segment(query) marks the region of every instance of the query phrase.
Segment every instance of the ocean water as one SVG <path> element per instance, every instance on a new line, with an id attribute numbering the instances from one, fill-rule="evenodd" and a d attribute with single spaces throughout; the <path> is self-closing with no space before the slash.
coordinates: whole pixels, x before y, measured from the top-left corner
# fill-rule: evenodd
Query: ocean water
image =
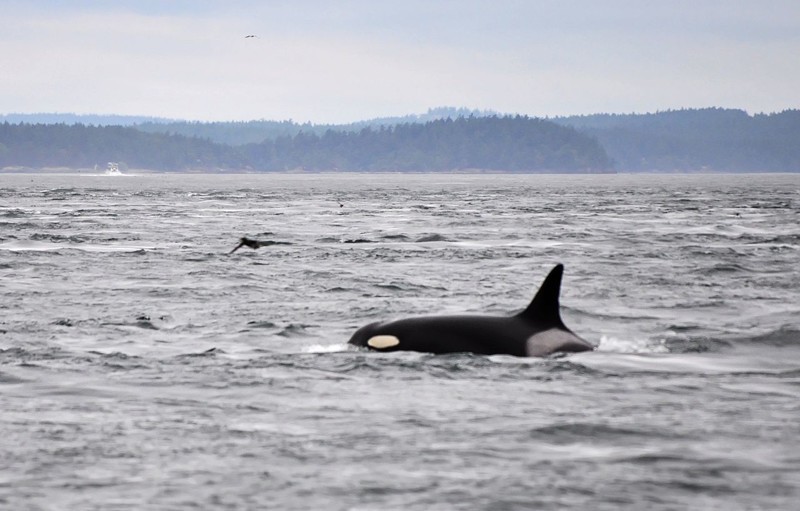
<path id="1" fill-rule="evenodd" d="M 800 481 L 800 175 L 428 175 L 424 174 L 138 175 L 115 176 L 0 174 L 0 508 L 19 510 L 262 509 L 296 510 L 737 509 L 798 509 Z M 363 352 L 345 344 L 355 329 L 372 321 L 426 314 L 508 314 L 524 309 L 553 264 L 566 265 L 561 301 L 565 324 L 598 348 L 592 352 L 547 358 Z M 243 235 L 276 244 L 257 250 L 243 248 L 228 255 Z"/>

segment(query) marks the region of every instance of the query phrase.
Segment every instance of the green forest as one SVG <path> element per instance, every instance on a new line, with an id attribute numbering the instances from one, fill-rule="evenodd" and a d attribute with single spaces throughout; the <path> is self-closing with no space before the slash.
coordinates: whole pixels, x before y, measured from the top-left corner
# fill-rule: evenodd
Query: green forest
<path id="1" fill-rule="evenodd" d="M 402 124 L 374 129 L 369 126 L 357 132 L 327 131 L 321 136 L 303 132 L 293 137 L 283 137 L 244 147 L 248 159 L 258 168 L 273 170 L 305 169 L 310 170 L 401 171 L 495 170 L 518 172 L 545 171 L 575 172 L 584 171 L 602 171 L 610 168 L 611 162 L 605 152 L 596 141 L 571 129 L 543 120 L 524 117 L 474 117 L 436 120 L 422 124 Z"/>
<path id="2" fill-rule="evenodd" d="M 748 115 L 745 111 L 734 109 L 709 108 L 676 110 L 647 114 L 605 114 L 551 119 L 560 124 L 571 127 L 598 140 L 613 160 L 615 169 L 622 171 L 655 171 L 800 172 L 800 110 L 787 110 L 779 113 Z"/>
<path id="3" fill-rule="evenodd" d="M 145 133 L 131 127 L 113 126 L 87 126 L 80 124 L 11 124 L 6 122 L 0 125 L 0 167 L 19 167 L 33 169 L 65 167 L 75 169 L 86 169 L 98 166 L 105 168 L 107 162 L 119 162 L 128 167 L 153 170 L 174 171 L 193 169 L 208 170 L 219 168 L 235 168 L 242 165 L 238 161 L 236 152 L 227 146 L 213 143 L 203 139 L 174 135 Z"/>
<path id="4" fill-rule="evenodd" d="M 484 170 L 523 172 L 571 172 L 602 171 L 610 169 L 611 160 L 595 140 L 572 129 L 549 121 L 519 116 L 509 117 L 490 116 L 435 120 L 421 124 L 403 124 L 378 128 L 366 127 L 354 132 L 329 129 L 320 135 L 303 131 L 260 142 L 236 146 L 218 143 L 203 138 L 164 133 L 147 133 L 132 127 L 0 123 L 0 167 L 49 168 L 55 167 L 90 168 L 110 161 L 121 162 L 128 167 L 163 171 L 212 170 L 282 171 L 293 170 L 324 171 L 431 171 Z"/>
<path id="5" fill-rule="evenodd" d="M 327 124 L 297 123 L 290 120 L 279 121 L 269 120 L 256 120 L 237 122 L 195 122 L 155 119 L 142 121 L 132 117 L 129 124 L 142 131 L 153 133 L 168 133 L 208 139 L 215 142 L 231 145 L 243 145 L 262 142 L 288 136 L 293 137 L 301 132 L 321 136 L 330 130 L 342 132 L 358 132 L 365 128 L 389 127 L 404 124 L 423 124 L 437 120 L 494 116 L 496 112 L 450 107 L 431 108 L 425 114 L 414 114 L 397 117 L 383 117 L 339 125 Z"/>
<path id="6" fill-rule="evenodd" d="M 117 116 L 78 116 L 70 114 L 7 115 L 0 125 L 0 168 L 35 169 L 61 167 L 83 169 L 113 161 L 124 163 L 127 167 L 163 171 L 276 171 L 297 170 L 320 171 L 447 171 L 472 170 L 528 172 L 800 172 L 800 110 L 788 110 L 779 113 L 750 115 L 742 110 L 714 108 L 673 110 L 648 114 L 603 114 L 545 119 L 516 116 L 501 116 L 492 112 L 443 107 L 418 115 L 377 119 L 342 125 L 317 125 L 287 121 L 214 122 L 206 123 Z"/>

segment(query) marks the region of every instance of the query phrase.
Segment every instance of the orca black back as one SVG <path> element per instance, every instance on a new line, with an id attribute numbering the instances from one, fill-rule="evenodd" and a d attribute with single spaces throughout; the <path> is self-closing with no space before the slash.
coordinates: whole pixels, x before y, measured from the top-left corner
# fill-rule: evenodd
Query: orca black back
<path id="1" fill-rule="evenodd" d="M 444 353 L 467 352 L 486 355 L 503 354 L 518 356 L 543 356 L 558 352 L 576 352 L 592 350 L 593 346 L 576 335 L 564 325 L 560 315 L 560 289 L 564 269 L 560 263 L 551 270 L 528 306 L 520 313 L 507 317 L 462 315 L 458 316 L 433 316 L 401 319 L 396 321 L 372 323 L 357 330 L 348 343 L 378 351 L 410 350 L 440 354 Z"/>

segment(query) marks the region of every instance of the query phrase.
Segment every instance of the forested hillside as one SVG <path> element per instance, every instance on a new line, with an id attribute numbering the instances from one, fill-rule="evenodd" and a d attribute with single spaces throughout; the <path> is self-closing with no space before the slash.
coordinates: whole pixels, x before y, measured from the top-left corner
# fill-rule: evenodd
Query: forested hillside
<path id="1" fill-rule="evenodd" d="M 51 167 L 90 168 L 111 161 L 122 162 L 128 167 L 167 171 L 200 170 L 247 170 L 264 171 L 301 170 L 382 171 L 427 171 L 482 170 L 526 172 L 563 172 L 602 171 L 610 169 L 610 159 L 596 141 L 572 129 L 539 119 L 494 116 L 437 120 L 423 124 L 403 124 L 392 127 L 364 128 L 356 132 L 328 130 L 321 135 L 302 131 L 293 136 L 286 135 L 260 143 L 234 147 L 199 138 L 170 134 L 147 133 L 131 128 L 115 126 L 0 124 L 0 167 L 46 168 Z"/>
<path id="2" fill-rule="evenodd" d="M 49 167 L 91 168 L 112 161 L 124 162 L 130 167 L 169 171 L 221 169 L 267 171 L 295 170 L 430 171 L 469 169 L 523 172 L 635 171 L 658 172 L 718 171 L 723 172 L 800 172 L 800 110 L 788 110 L 781 113 L 750 115 L 740 110 L 712 108 L 669 111 L 650 114 L 604 114 L 558 118 L 546 120 L 517 116 L 499 116 L 465 109 L 439 108 L 420 115 L 377 119 L 344 125 L 297 124 L 291 121 L 255 121 L 232 123 L 169 122 L 157 119 L 124 127 L 107 125 L 0 123 L 0 167 L 44 168 Z M 79 116 L 74 118 L 112 122 L 115 116 Z M 125 118 L 124 122 L 133 123 L 135 118 Z M 49 115 L 39 114 L 34 119 Z"/>
<path id="3" fill-rule="evenodd" d="M 331 125 L 314 125 L 310 123 L 299 124 L 290 120 L 284 121 L 255 120 L 253 121 L 231 122 L 201 122 L 175 121 L 166 123 L 156 122 L 150 122 L 140 123 L 132 126 L 141 131 L 157 134 L 177 134 L 189 137 L 203 138 L 213 142 L 234 146 L 253 144 L 286 136 L 293 137 L 301 132 L 323 134 L 330 129 L 346 129 Z"/>
<path id="4" fill-rule="evenodd" d="M 244 165 L 238 154 L 229 147 L 204 140 L 176 135 L 150 134 L 129 127 L 113 126 L 93 126 L 57 124 L 18 124 L 2 123 L 0 127 L 0 167 L 51 168 L 58 167 L 77 168 L 92 168 L 97 165 L 105 168 L 107 161 L 121 162 L 128 166 L 145 169 L 178 171 L 191 169 L 208 170 L 219 168 L 236 168 Z"/>
<path id="5" fill-rule="evenodd" d="M 497 170 L 520 172 L 533 171 L 558 171 L 562 172 L 599 171 L 610 169 L 610 160 L 596 141 L 572 129 L 559 126 L 551 122 L 523 117 L 494 117 L 445 119 L 420 124 L 401 124 L 393 127 L 365 128 L 358 132 L 345 132 L 329 130 L 322 135 L 301 133 L 294 137 L 285 137 L 246 147 L 247 159 L 260 168 L 275 170 L 298 168 L 309 170 L 324 170 L 331 169 L 369 171 L 451 170 L 468 169 Z"/>
<path id="6" fill-rule="evenodd" d="M 231 145 L 243 145 L 275 140 L 280 137 L 293 137 L 301 132 L 321 136 L 330 130 L 345 132 L 358 132 L 365 128 L 391 127 L 402 124 L 419 124 L 448 118 L 452 119 L 474 117 L 486 117 L 496 114 L 492 112 L 451 107 L 430 108 L 425 114 L 414 114 L 398 117 L 383 117 L 339 125 L 327 124 L 298 123 L 290 120 L 281 121 L 265 120 L 257 120 L 237 122 L 203 122 L 154 120 L 136 123 L 135 128 L 151 133 L 178 134 L 193 137 L 205 138 L 215 142 Z"/>
<path id="7" fill-rule="evenodd" d="M 13 124 L 23 123 L 24 124 L 80 124 L 98 126 L 107 126 L 111 125 L 120 126 L 130 126 L 143 123 L 166 123 L 177 122 L 176 120 L 149 116 L 113 115 L 91 114 L 57 113 L 38 113 L 18 114 L 12 113 L 10 114 L 0 114 L 0 123 L 7 122 Z"/>
<path id="8" fill-rule="evenodd" d="M 668 111 L 650 114 L 605 114 L 558 118 L 552 119 L 557 123 L 574 128 L 597 139 L 614 161 L 615 168 L 620 171 L 757 171 L 800 172 L 800 110 L 788 110 L 781 113 L 750 115 L 741 110 L 709 108 Z"/>

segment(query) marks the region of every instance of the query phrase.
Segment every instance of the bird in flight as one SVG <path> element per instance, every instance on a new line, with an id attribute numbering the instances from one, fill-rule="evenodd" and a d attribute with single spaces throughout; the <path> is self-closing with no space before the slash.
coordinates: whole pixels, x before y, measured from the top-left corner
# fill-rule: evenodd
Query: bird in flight
<path id="1" fill-rule="evenodd" d="M 255 38 L 258 36 L 251 34 L 245 36 L 246 40 L 248 38 Z"/>

